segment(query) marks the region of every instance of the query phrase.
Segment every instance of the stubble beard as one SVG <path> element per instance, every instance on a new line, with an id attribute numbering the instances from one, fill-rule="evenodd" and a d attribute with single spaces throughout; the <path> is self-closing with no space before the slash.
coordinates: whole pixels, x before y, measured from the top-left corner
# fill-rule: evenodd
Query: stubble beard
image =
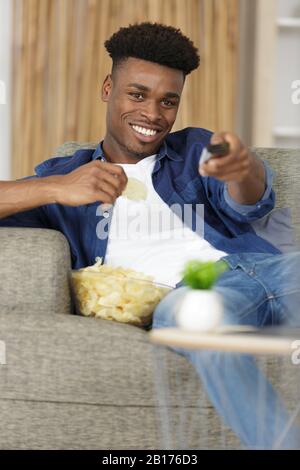
<path id="1" fill-rule="evenodd" d="M 140 152 L 136 151 L 133 149 L 125 145 L 124 144 L 124 149 L 129 156 L 132 157 L 139 159 L 142 159 L 147 157 L 153 154 L 154 153 L 148 152 Z"/>
<path id="2" fill-rule="evenodd" d="M 134 149 L 134 148 L 130 146 L 125 144 L 121 144 L 122 147 L 128 156 L 138 159 L 142 159 L 154 154 L 158 152 L 155 151 L 150 152 L 148 151 L 138 151 Z"/>

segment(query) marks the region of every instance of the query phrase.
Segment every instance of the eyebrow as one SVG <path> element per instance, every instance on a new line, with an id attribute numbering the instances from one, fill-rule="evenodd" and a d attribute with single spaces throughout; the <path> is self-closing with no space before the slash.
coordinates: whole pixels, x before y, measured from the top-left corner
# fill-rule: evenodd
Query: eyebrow
<path id="1" fill-rule="evenodd" d="M 126 86 L 130 87 L 134 87 L 140 90 L 140 91 L 144 91 L 147 92 L 151 91 L 151 89 L 141 84 L 137 83 L 131 83 Z M 171 92 L 166 92 L 164 95 L 169 98 L 176 98 L 180 99 L 180 97 L 177 93 Z"/>

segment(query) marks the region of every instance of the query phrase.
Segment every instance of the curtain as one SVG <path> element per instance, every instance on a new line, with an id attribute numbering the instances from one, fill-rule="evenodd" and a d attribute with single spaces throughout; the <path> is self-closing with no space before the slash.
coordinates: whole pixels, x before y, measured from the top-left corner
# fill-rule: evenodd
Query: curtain
<path id="1" fill-rule="evenodd" d="M 35 165 L 55 154 L 55 149 L 65 141 L 100 141 L 104 137 L 106 104 L 101 101 L 101 86 L 105 77 L 111 70 L 111 60 L 104 47 L 104 41 L 120 28 L 134 22 L 157 21 L 179 28 L 191 38 L 200 53 L 200 67 L 187 77 L 178 116 L 173 131 L 189 126 L 205 127 L 214 130 L 235 130 L 235 118 L 237 75 L 239 0 L 14 0 L 12 51 L 13 57 L 12 112 L 12 176 L 17 178 L 33 174 Z"/>

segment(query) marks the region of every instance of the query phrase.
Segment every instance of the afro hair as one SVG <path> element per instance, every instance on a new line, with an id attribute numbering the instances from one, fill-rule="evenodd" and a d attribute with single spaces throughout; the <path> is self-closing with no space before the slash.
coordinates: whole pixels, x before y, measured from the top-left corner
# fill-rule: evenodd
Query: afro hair
<path id="1" fill-rule="evenodd" d="M 183 35 L 179 29 L 175 29 L 174 27 L 156 23 L 144 22 L 145 23 L 136 24 L 121 28 L 110 37 L 104 44 L 106 49 L 113 61 L 113 70 L 125 60 L 130 57 L 141 59 L 153 62 L 169 67 L 180 70 L 186 75 L 198 67 L 200 62 L 198 51 L 189 38 Z"/>

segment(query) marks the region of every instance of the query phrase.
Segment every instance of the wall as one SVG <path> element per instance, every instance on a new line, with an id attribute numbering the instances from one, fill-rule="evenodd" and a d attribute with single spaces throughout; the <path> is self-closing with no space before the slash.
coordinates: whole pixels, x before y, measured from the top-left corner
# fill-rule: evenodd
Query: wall
<path id="1" fill-rule="evenodd" d="M 273 122 L 273 141 L 275 146 L 300 148 L 300 104 L 294 103 L 291 96 L 292 92 L 291 84 L 295 81 L 300 80 L 300 0 L 277 0 L 277 30 L 276 53 L 275 110 L 275 114 Z"/>
<path id="2" fill-rule="evenodd" d="M 240 0 L 240 23 L 241 39 L 239 63 L 239 72 L 237 120 L 237 129 L 239 134 L 247 144 L 253 146 L 295 148 L 300 148 L 300 104 L 294 103 L 292 99 L 293 90 L 292 83 L 300 80 L 300 57 L 299 53 L 300 37 L 300 0 L 246 0 Z"/>
<path id="3" fill-rule="evenodd" d="M 10 0 L 0 0 L 0 69 L 0 180 L 5 180 L 10 178 L 10 163 L 11 157 L 10 134 L 10 112 L 11 108 L 10 87 L 10 83 L 11 75 L 10 71 L 11 59 L 11 22 L 12 6 L 13 2 Z M 3 91 L 5 91 L 5 104 L 1 99 L 3 96 Z"/>

